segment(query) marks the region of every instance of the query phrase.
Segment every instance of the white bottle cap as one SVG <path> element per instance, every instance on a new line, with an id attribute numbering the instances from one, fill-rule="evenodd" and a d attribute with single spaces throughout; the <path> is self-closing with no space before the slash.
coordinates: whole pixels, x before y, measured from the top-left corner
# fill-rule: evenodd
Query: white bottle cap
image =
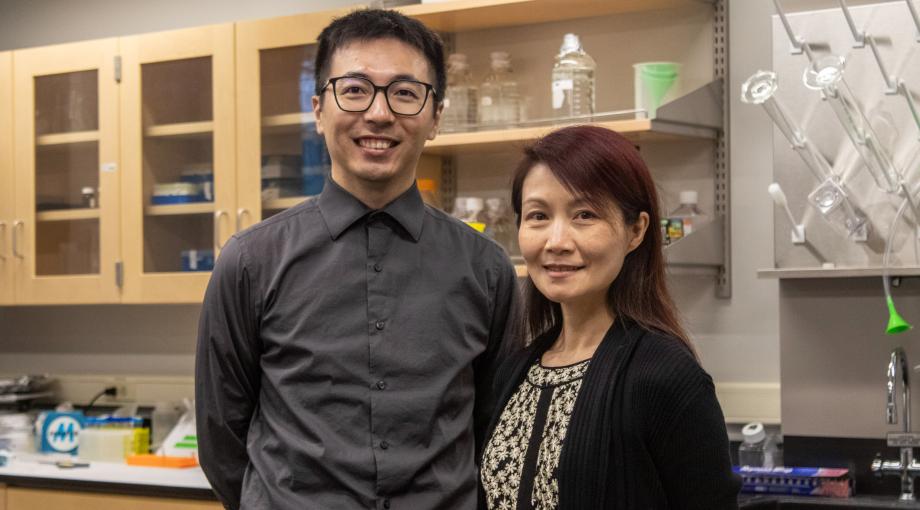
<path id="1" fill-rule="evenodd" d="M 490 53 L 490 59 L 493 61 L 510 61 L 510 54 L 505 51 L 495 51 Z"/>
<path id="2" fill-rule="evenodd" d="M 467 197 L 466 207 L 468 212 L 477 211 L 482 211 L 484 206 L 484 202 L 483 198 L 479 197 Z"/>
<path id="3" fill-rule="evenodd" d="M 679 200 L 680 204 L 698 204 L 698 192 L 693 190 L 685 190 L 680 192 L 679 196 Z"/>
<path id="4" fill-rule="evenodd" d="M 576 34 L 568 33 L 564 35 L 563 43 L 560 49 L 560 54 L 566 54 L 572 52 L 580 51 L 582 49 L 579 38 Z"/>
<path id="5" fill-rule="evenodd" d="M 753 422 L 746 425 L 742 428 L 743 442 L 750 444 L 757 443 L 765 439 L 766 435 L 763 424 L 759 422 Z"/>

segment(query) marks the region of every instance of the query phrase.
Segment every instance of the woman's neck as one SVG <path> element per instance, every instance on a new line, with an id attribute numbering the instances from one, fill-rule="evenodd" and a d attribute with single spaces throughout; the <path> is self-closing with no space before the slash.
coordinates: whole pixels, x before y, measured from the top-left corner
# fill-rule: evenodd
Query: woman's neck
<path id="1" fill-rule="evenodd" d="M 543 364 L 547 366 L 561 366 L 570 364 L 590 358 L 601 342 L 614 321 L 615 315 L 606 307 L 605 299 L 593 300 L 589 305 L 562 304 L 563 326 L 559 337 L 543 356 Z"/>

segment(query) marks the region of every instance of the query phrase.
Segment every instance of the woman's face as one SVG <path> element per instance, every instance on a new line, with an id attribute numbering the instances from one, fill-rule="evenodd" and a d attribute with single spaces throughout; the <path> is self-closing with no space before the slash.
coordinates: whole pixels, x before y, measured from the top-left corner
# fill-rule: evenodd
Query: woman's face
<path id="1" fill-rule="evenodd" d="M 523 183 L 519 241 L 529 274 L 538 290 L 551 301 L 563 304 L 575 304 L 587 300 L 604 300 L 608 288 L 620 272 L 626 255 L 640 245 L 648 225 L 648 215 L 644 211 L 633 225 L 626 225 L 619 207 L 612 203 L 604 210 L 598 210 L 579 197 L 570 193 L 543 163 L 538 163 L 530 170 Z"/>

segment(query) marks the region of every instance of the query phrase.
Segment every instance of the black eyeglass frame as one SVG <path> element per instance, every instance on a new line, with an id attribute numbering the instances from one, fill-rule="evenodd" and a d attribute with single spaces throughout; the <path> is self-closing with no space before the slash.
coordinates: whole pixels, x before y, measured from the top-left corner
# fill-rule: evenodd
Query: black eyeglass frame
<path id="1" fill-rule="evenodd" d="M 416 80 L 406 79 L 402 79 L 394 80 L 383 86 L 378 85 L 374 83 L 369 79 L 362 76 L 338 76 L 329 78 L 324 86 L 320 89 L 320 93 L 324 93 L 331 86 L 335 102 L 341 111 L 352 113 L 363 113 L 370 109 L 376 99 L 378 92 L 383 91 L 385 100 L 390 111 L 395 115 L 410 117 L 419 115 L 425 109 L 429 95 L 436 98 L 437 94 L 432 84 Z M 335 83 L 340 80 L 345 78 L 352 79 L 361 79 L 369 83 L 373 87 L 374 92 L 368 106 L 360 110 L 352 110 L 344 108 L 340 103 L 336 92 Z M 387 91 L 391 85 L 403 82 L 414 83 L 425 86 L 426 92 L 419 110 L 413 114 L 399 113 L 395 111 L 390 103 Z"/>

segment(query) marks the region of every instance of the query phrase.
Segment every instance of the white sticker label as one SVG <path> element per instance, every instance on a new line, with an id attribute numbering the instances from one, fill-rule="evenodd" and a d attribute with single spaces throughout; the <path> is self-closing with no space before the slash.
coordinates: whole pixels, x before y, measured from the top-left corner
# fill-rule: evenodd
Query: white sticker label
<path id="1" fill-rule="evenodd" d="M 58 416 L 51 421 L 45 428 L 45 433 L 47 442 L 54 451 L 65 453 L 70 452 L 78 446 L 78 438 L 81 427 L 79 422 L 74 418 L 70 416 Z"/>
<path id="2" fill-rule="evenodd" d="M 101 172 L 108 173 L 112 173 L 116 172 L 117 168 L 117 164 L 113 162 L 109 162 L 105 163 L 101 163 Z"/>
<path id="3" fill-rule="evenodd" d="M 573 90 L 573 80 L 557 80 L 552 82 L 552 101 L 554 109 L 562 109 L 565 98 L 565 91 L 569 91 Z"/>
<path id="4" fill-rule="evenodd" d="M 483 96 L 481 99 L 481 106 L 492 106 L 493 102 L 491 97 L 489 96 Z"/>

